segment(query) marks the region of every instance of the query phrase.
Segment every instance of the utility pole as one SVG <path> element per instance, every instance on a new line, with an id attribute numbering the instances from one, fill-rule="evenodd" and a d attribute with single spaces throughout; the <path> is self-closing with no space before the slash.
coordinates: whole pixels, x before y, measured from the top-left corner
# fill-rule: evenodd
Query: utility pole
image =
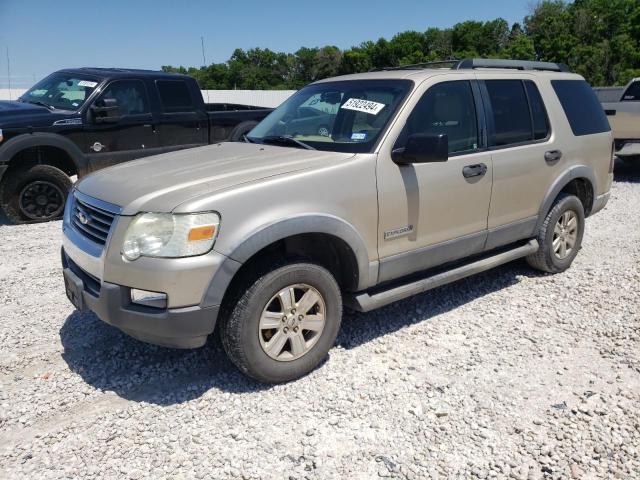
<path id="1" fill-rule="evenodd" d="M 12 100 L 11 85 L 11 79 L 10 64 L 9 49 L 7 45 L 6 49 L 7 67 L 8 84 L 9 92 L 9 98 L 10 102 Z"/>
<path id="2" fill-rule="evenodd" d="M 207 65 L 206 60 L 205 53 L 203 36 L 201 36 L 201 45 L 203 61 L 203 66 L 202 70 L 204 71 L 205 70 Z M 207 99 L 207 103 L 209 103 L 209 94 L 207 89 L 206 91 Z"/>
<path id="3" fill-rule="evenodd" d="M 203 36 L 201 36 L 201 45 L 203 61 L 203 67 L 206 67 L 207 65 L 205 54 L 204 43 Z"/>

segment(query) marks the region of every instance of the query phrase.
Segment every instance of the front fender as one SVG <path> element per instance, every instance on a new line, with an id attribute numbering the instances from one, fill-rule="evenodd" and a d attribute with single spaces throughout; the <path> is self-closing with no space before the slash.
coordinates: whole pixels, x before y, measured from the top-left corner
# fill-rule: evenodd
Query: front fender
<path id="1" fill-rule="evenodd" d="M 370 262 L 364 240 L 357 230 L 347 222 L 335 216 L 320 214 L 308 214 L 285 219 L 259 228 L 246 238 L 238 242 L 221 267 L 216 272 L 203 298 L 203 305 L 220 305 L 223 297 L 233 277 L 240 267 L 254 255 L 269 245 L 280 240 L 300 234 L 319 233 L 331 235 L 344 241 L 351 249 L 357 262 L 358 274 L 358 290 L 363 290 L 375 284 L 377 277 L 378 261 Z"/>
<path id="2" fill-rule="evenodd" d="M 70 140 L 63 136 L 52 133 L 37 132 L 30 134 L 26 133 L 12 138 L 0 144 L 0 165 L 4 164 L 7 165 L 12 158 L 19 152 L 28 148 L 35 147 L 48 146 L 58 148 L 67 153 L 73 162 L 80 177 L 88 172 L 88 161 L 86 157 L 78 147 Z"/>

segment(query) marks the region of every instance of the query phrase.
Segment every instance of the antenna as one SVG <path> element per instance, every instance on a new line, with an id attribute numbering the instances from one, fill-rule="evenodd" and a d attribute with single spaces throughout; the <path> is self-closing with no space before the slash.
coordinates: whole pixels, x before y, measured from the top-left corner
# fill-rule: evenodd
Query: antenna
<path id="1" fill-rule="evenodd" d="M 11 79 L 10 64 L 9 49 L 7 45 L 6 50 L 7 66 L 8 84 L 9 94 L 9 98 L 10 102 L 12 100 L 11 85 Z"/>

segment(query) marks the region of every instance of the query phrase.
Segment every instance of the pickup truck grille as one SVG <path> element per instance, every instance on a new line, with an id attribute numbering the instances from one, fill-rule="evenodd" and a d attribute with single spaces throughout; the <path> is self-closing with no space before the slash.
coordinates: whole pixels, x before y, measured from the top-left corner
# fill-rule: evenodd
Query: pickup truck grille
<path id="1" fill-rule="evenodd" d="M 110 231 L 111 226 L 117 212 L 108 210 L 104 207 L 99 206 L 83 195 L 81 199 L 77 192 L 74 197 L 71 213 L 71 223 L 76 230 L 90 240 L 100 245 L 105 245 Z"/>

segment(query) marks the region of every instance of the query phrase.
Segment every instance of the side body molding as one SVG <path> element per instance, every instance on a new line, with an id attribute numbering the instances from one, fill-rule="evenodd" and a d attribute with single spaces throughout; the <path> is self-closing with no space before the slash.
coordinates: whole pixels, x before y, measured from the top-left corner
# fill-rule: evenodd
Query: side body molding
<path id="1" fill-rule="evenodd" d="M 592 169 L 589 167 L 582 165 L 578 165 L 572 167 L 558 177 L 546 195 L 539 210 L 538 220 L 535 232 L 541 226 L 555 199 L 562 190 L 568 183 L 577 178 L 586 178 L 591 184 L 593 188 L 594 198 L 598 190 L 596 178 Z M 585 212 L 585 215 L 589 215 L 590 212 Z"/>
<path id="2" fill-rule="evenodd" d="M 8 163 L 15 154 L 27 148 L 47 146 L 59 148 L 67 153 L 75 165 L 80 177 L 88 173 L 88 162 L 86 157 L 75 143 L 61 135 L 53 133 L 37 132 L 32 134 L 27 133 L 11 138 L 0 146 L 0 163 Z"/>
<path id="3" fill-rule="evenodd" d="M 344 241 L 353 251 L 357 263 L 358 273 L 358 290 L 363 290 L 376 284 L 378 271 L 378 261 L 370 262 L 366 245 L 363 238 L 353 226 L 338 217 L 324 214 L 309 214 L 290 218 L 261 227 L 239 243 L 227 257 L 220 269 L 217 270 L 203 298 L 202 306 L 220 305 L 227 288 L 235 274 L 243 264 L 255 254 L 272 243 L 299 234 L 322 233 L 334 236 Z"/>

